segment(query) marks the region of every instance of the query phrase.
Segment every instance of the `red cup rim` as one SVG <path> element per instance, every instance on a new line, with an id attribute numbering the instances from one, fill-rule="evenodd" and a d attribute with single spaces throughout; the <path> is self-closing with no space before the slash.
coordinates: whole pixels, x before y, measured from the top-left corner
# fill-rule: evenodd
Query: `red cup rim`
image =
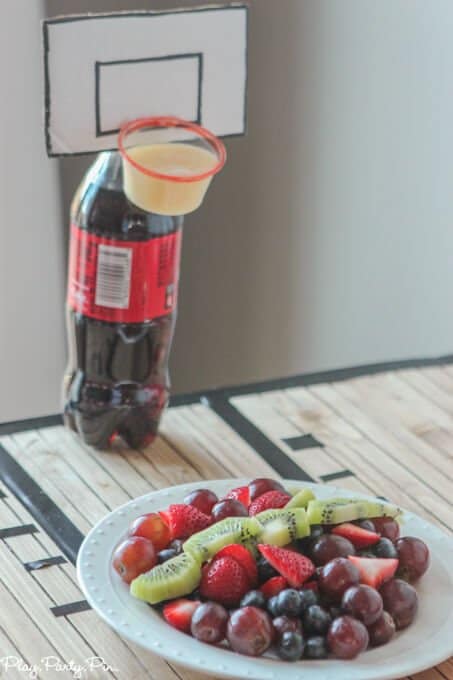
<path id="1" fill-rule="evenodd" d="M 118 146 L 121 154 L 125 160 L 142 173 L 154 178 L 182 183 L 199 181 L 210 177 L 219 172 L 225 164 L 226 158 L 226 150 L 222 141 L 207 129 L 199 125 L 177 117 L 167 116 L 163 117 L 147 117 L 135 119 L 127 122 L 121 126 L 118 138 Z M 136 161 L 129 155 L 124 145 L 126 135 L 146 127 L 181 127 L 196 133 L 199 137 L 205 139 L 215 151 L 218 157 L 218 162 L 210 169 L 202 173 L 195 175 L 172 175 L 163 173 L 147 168 Z"/>

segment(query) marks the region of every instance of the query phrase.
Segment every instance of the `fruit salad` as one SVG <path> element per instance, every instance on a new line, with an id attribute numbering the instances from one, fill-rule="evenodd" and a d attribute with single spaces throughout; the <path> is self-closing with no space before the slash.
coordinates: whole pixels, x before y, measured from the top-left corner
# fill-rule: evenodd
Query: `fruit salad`
<path id="1" fill-rule="evenodd" d="M 140 516 L 130 526 L 128 536 L 113 552 L 113 567 L 129 586 L 131 595 L 158 608 L 169 625 L 207 644 L 221 644 L 240 654 L 259 656 L 271 649 L 286 662 L 304 659 L 352 659 L 368 648 L 387 644 L 397 632 L 410 625 L 417 614 L 418 598 L 414 584 L 429 568 L 429 548 L 417 537 L 400 536 L 400 508 L 387 502 L 348 498 L 317 499 L 310 489 L 286 490 L 278 480 L 260 478 L 232 490 L 220 499 L 210 489 L 199 489 L 190 493 L 181 504 L 174 504 L 158 512 Z"/>

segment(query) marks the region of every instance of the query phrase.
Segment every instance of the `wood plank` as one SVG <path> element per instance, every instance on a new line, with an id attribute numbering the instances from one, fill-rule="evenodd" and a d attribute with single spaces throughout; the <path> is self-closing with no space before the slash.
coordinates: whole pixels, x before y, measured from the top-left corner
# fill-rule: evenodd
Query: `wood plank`
<path id="1" fill-rule="evenodd" d="M 368 440 L 376 446 L 382 474 L 388 473 L 401 490 L 418 501 L 421 507 L 438 519 L 447 527 L 451 527 L 452 515 L 450 508 L 438 495 L 431 484 L 427 484 L 423 473 L 417 465 L 417 458 L 414 462 L 411 452 L 398 440 L 359 408 L 355 402 L 355 396 L 349 400 L 345 394 L 349 394 L 344 384 L 333 385 L 314 385 L 309 391 L 356 427 Z"/>

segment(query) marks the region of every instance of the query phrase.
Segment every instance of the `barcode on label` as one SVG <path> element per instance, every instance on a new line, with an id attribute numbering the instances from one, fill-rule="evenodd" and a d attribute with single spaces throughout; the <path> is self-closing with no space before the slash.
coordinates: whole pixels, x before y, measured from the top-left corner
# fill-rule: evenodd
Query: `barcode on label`
<path id="1" fill-rule="evenodd" d="M 131 271 L 132 257 L 132 250 L 133 249 L 99 244 L 98 251 L 95 304 L 101 306 L 120 309 L 127 309 L 129 305 Z"/>

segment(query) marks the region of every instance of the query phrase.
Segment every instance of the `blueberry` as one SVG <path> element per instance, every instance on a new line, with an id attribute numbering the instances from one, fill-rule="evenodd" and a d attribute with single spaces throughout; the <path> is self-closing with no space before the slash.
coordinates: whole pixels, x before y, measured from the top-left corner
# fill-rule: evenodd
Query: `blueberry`
<path id="1" fill-rule="evenodd" d="M 257 561 L 258 574 L 260 583 L 264 583 L 269 579 L 275 576 L 280 575 L 278 573 L 270 564 L 264 557 L 260 557 Z"/>
<path id="2" fill-rule="evenodd" d="M 320 636 L 315 636 L 307 639 L 305 642 L 304 656 L 309 659 L 322 659 L 327 658 L 328 654 L 327 642 L 325 638 Z"/>
<path id="3" fill-rule="evenodd" d="M 157 554 L 158 562 L 161 563 L 165 562 L 170 559 L 174 557 L 178 554 L 175 549 L 171 548 L 167 548 L 162 550 Z"/>
<path id="4" fill-rule="evenodd" d="M 315 539 L 319 538 L 320 536 L 324 534 L 324 528 L 320 525 L 311 525 L 310 530 L 310 538 Z"/>
<path id="5" fill-rule="evenodd" d="M 278 617 L 281 613 L 278 604 L 278 596 L 272 596 L 267 602 L 267 609 L 272 618 L 274 618 Z"/>
<path id="6" fill-rule="evenodd" d="M 359 550 L 358 556 L 366 558 L 375 558 L 375 554 L 369 549 L 364 549 L 360 551 Z"/>
<path id="7" fill-rule="evenodd" d="M 282 634 L 276 649 L 278 656 L 282 659 L 288 661 L 295 661 L 300 659 L 304 651 L 304 641 L 302 636 L 300 633 L 288 631 Z"/>
<path id="8" fill-rule="evenodd" d="M 257 590 L 251 590 L 243 596 L 240 602 L 240 607 L 252 606 L 264 609 L 266 608 L 266 599 L 264 595 L 261 591 Z"/>
<path id="9" fill-rule="evenodd" d="M 390 539 L 386 538 L 381 538 L 378 543 L 373 546 L 373 551 L 376 557 L 381 558 L 398 558 L 398 553 L 396 548 Z"/>
<path id="10" fill-rule="evenodd" d="M 319 598 L 317 592 L 311 589 L 304 589 L 299 591 L 301 599 L 301 611 L 304 612 L 308 607 L 312 605 L 319 604 Z"/>
<path id="11" fill-rule="evenodd" d="M 175 539 L 169 544 L 169 548 L 176 550 L 176 554 L 180 554 L 182 552 L 183 546 L 183 541 L 179 539 Z"/>
<path id="12" fill-rule="evenodd" d="M 329 613 L 319 605 L 312 605 L 304 612 L 303 619 L 303 629 L 307 635 L 321 635 L 326 633 L 332 620 Z"/>
<path id="13" fill-rule="evenodd" d="M 302 611 L 302 601 L 300 593 L 297 590 L 289 588 L 280 592 L 277 597 L 277 607 L 280 613 L 281 614 L 290 617 L 298 617 Z"/>
<path id="14" fill-rule="evenodd" d="M 363 520 L 357 521 L 357 525 L 363 529 L 364 529 L 371 532 L 376 532 L 375 527 L 372 521 L 367 519 Z"/>

